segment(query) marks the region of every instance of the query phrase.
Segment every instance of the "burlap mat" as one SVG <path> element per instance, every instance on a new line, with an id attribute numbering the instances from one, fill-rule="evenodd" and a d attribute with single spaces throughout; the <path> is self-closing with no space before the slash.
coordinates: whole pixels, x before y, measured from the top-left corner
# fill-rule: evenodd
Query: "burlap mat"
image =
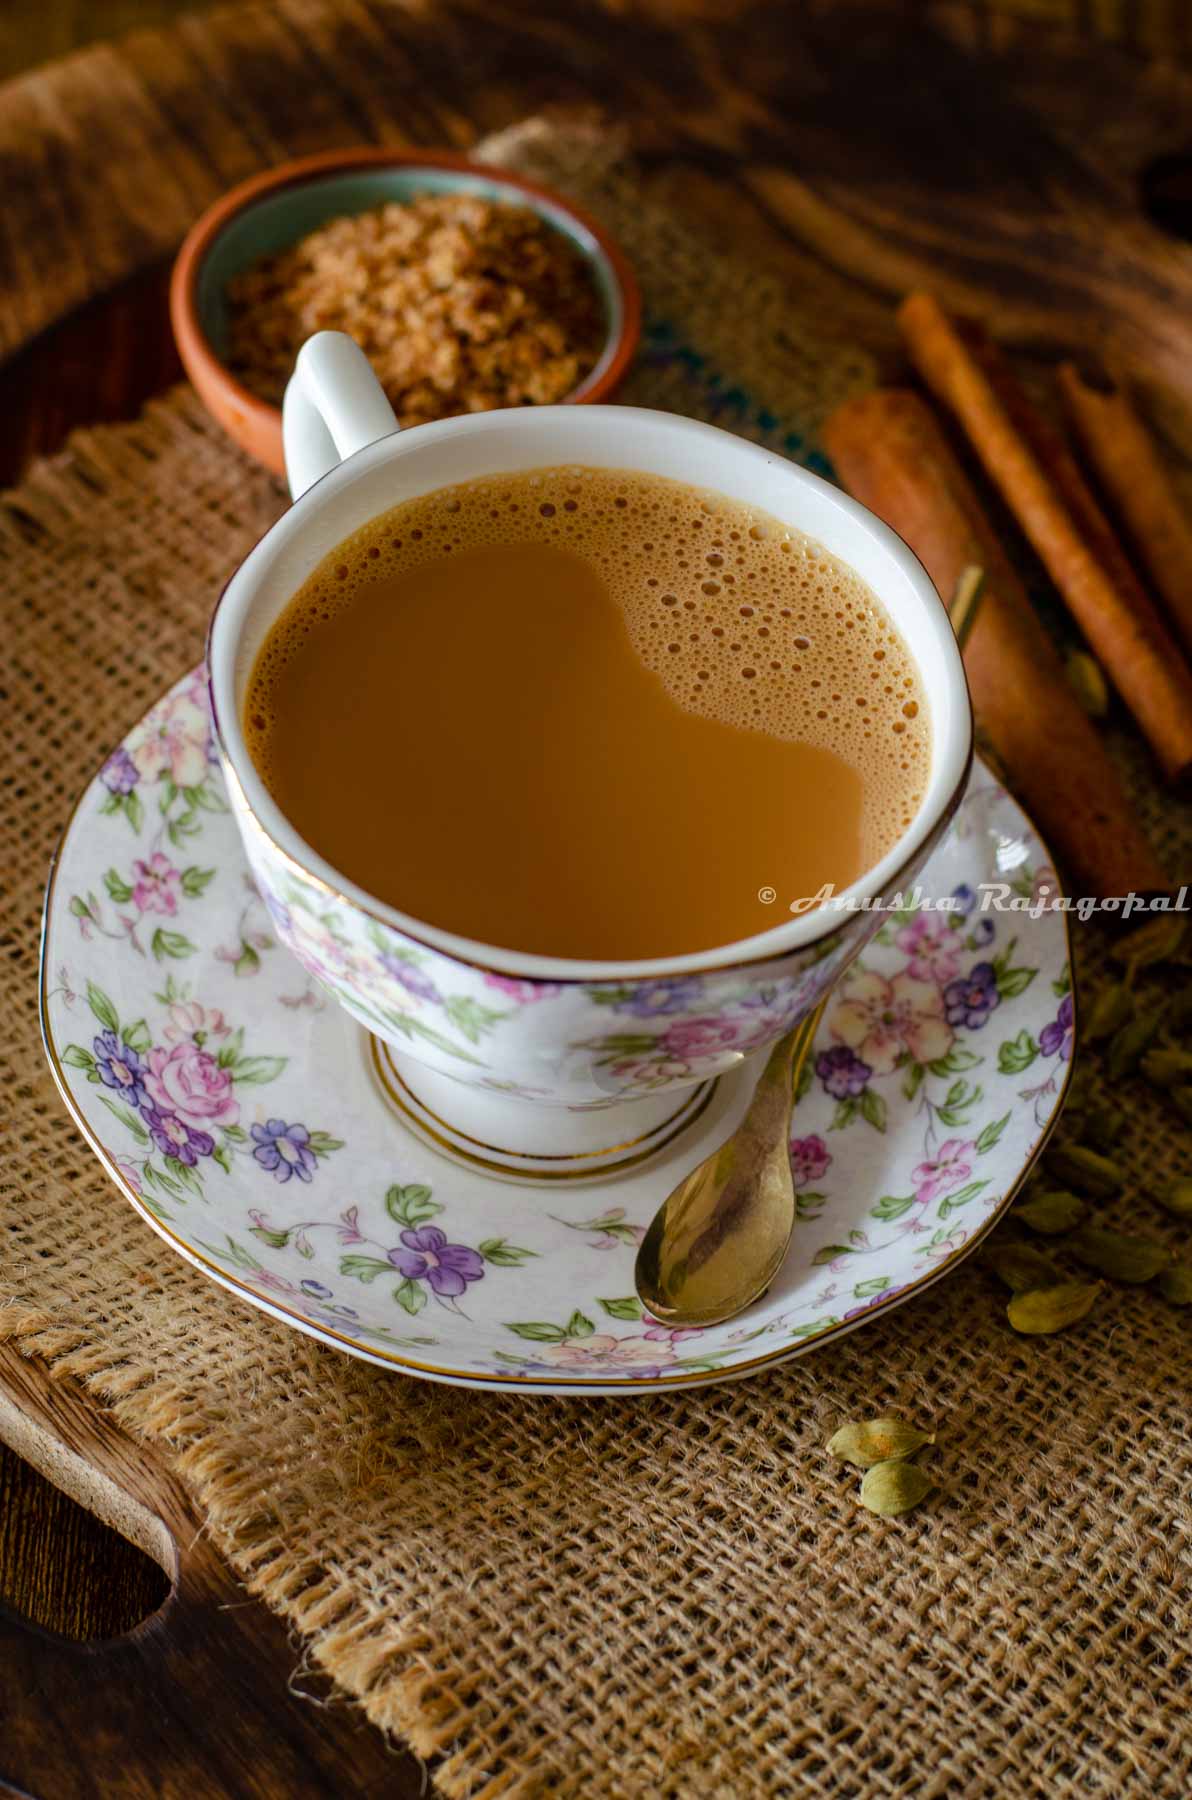
<path id="1" fill-rule="evenodd" d="M 185 391 L 128 427 L 87 431 L 0 504 L 1 685 L 6 696 L 7 798 L 0 839 L 11 1022 L 0 1061 L 7 1126 L 3 1335 L 92 1385 L 127 1426 L 167 1446 L 245 1582 L 300 1629 L 310 1653 L 380 1726 L 404 1733 L 447 1795 L 865 1796 L 1186 1795 L 1192 1785 L 1187 1587 L 1192 1526 L 1187 1327 L 1149 1292 L 1116 1291 L 1083 1327 L 1055 1340 L 1020 1340 L 1005 1327 L 1001 1291 L 971 1263 L 910 1305 L 784 1370 L 721 1390 L 630 1400 L 550 1400 L 434 1388 L 369 1368 L 286 1329 L 201 1279 L 136 1219 L 80 1143 L 43 1066 L 35 1015 L 38 909 L 53 843 L 83 782 L 120 732 L 196 657 L 217 587 L 282 504 L 278 488 L 230 447 Z M 826 344 L 762 271 L 724 258 L 573 135 L 530 127 L 492 152 L 582 195 L 607 218 L 641 268 L 651 320 L 645 353 L 625 398 L 697 413 L 814 459 L 816 422 L 826 405 L 867 373 L 863 362 Z M 843 1417 L 891 1409 L 937 1427 L 940 1493 L 896 1525 L 871 1518 L 821 1446 Z M 1137 1107 L 1135 1143 L 1151 1143 L 1160 1113 Z M 1150 1226 L 1159 1217 L 1140 1194 L 1128 1210 Z"/>

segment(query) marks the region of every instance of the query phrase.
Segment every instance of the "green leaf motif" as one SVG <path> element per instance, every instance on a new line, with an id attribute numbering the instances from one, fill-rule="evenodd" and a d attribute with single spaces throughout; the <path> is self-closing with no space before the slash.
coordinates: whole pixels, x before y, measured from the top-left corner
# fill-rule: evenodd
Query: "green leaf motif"
<path id="1" fill-rule="evenodd" d="M 239 1084 L 261 1084 L 269 1082 L 277 1078 L 287 1066 L 288 1058 L 279 1056 L 240 1057 L 232 1066 L 231 1072 L 234 1081 Z"/>
<path id="2" fill-rule="evenodd" d="M 148 1134 L 137 1116 L 126 1106 L 104 1093 L 99 1096 L 100 1100 L 117 1119 L 121 1123 L 128 1129 L 137 1143 L 144 1145 L 149 1143 Z"/>
<path id="3" fill-rule="evenodd" d="M 111 815 L 119 811 L 123 811 L 123 797 L 109 791 L 98 809 L 101 815 Z"/>
<path id="4" fill-rule="evenodd" d="M 998 1071 L 1005 1074 L 1019 1074 L 1031 1065 L 1039 1053 L 1037 1044 L 1029 1031 L 1024 1027 L 1013 1040 L 1004 1041 L 999 1047 L 998 1056 Z"/>
<path id="5" fill-rule="evenodd" d="M 980 1179 L 969 1183 L 953 1194 L 942 1200 L 938 1209 L 938 1218 L 944 1219 L 967 1204 L 988 1186 L 987 1179 Z"/>
<path id="6" fill-rule="evenodd" d="M 391 1274 L 394 1266 L 386 1260 L 362 1253 L 348 1253 L 341 1257 L 339 1265 L 339 1274 L 369 1284 L 382 1274 Z"/>
<path id="7" fill-rule="evenodd" d="M 570 1338 L 591 1336 L 595 1330 L 594 1323 L 581 1312 L 577 1310 L 572 1314 L 565 1331 L 565 1336 Z"/>
<path id="8" fill-rule="evenodd" d="M 107 871 L 103 878 L 106 891 L 111 899 L 118 904 L 125 904 L 132 898 L 132 887 L 122 878 L 117 870 L 113 867 Z"/>
<path id="9" fill-rule="evenodd" d="M 165 1156 L 165 1164 L 171 1175 L 182 1185 L 201 1198 L 203 1194 L 203 1186 L 200 1178 L 193 1167 L 185 1164 L 173 1156 Z"/>
<path id="10" fill-rule="evenodd" d="M 887 1103 L 883 1097 L 867 1087 L 862 1093 L 859 1100 L 861 1114 L 865 1121 L 878 1131 L 884 1133 L 886 1129 L 887 1119 Z"/>
<path id="11" fill-rule="evenodd" d="M 231 1068 L 239 1058 L 243 1044 L 244 1034 L 242 1026 L 232 1036 L 219 1050 L 217 1056 L 218 1066 L 222 1068 Z"/>
<path id="12" fill-rule="evenodd" d="M 233 972 L 235 976 L 243 978 L 256 973 L 260 966 L 260 957 L 257 951 L 250 945 L 242 940 L 240 952 L 233 966 Z"/>
<path id="13" fill-rule="evenodd" d="M 1007 970 L 997 977 L 997 990 L 1002 999 L 1017 997 L 1034 981 L 1038 970 L 1020 967 Z"/>
<path id="14" fill-rule="evenodd" d="M 841 1256 L 854 1253 L 850 1245 L 830 1244 L 818 1251 L 812 1261 L 812 1266 L 823 1266 L 832 1262 Z"/>
<path id="15" fill-rule="evenodd" d="M 228 1142 L 237 1143 L 247 1143 L 247 1134 L 243 1128 L 238 1125 L 229 1125 L 222 1128 L 224 1137 Z"/>
<path id="16" fill-rule="evenodd" d="M 976 1139 L 975 1147 L 978 1153 L 984 1154 L 994 1147 L 1000 1139 L 1011 1116 L 1010 1112 L 1006 1112 L 1000 1119 L 993 1121 L 985 1127 Z"/>
<path id="17" fill-rule="evenodd" d="M 138 794 L 133 790 L 124 797 L 123 803 L 125 815 L 134 832 L 139 834 L 141 830 L 144 816 L 142 803 Z"/>
<path id="18" fill-rule="evenodd" d="M 640 1300 L 635 1296 L 616 1299 L 599 1298 L 598 1303 L 609 1316 L 618 1320 L 635 1323 L 641 1322 L 642 1316 L 642 1308 Z"/>
<path id="19" fill-rule="evenodd" d="M 309 1134 L 308 1146 L 317 1157 L 324 1157 L 344 1147 L 345 1140 L 336 1138 L 322 1131 L 314 1131 Z"/>
<path id="20" fill-rule="evenodd" d="M 443 1211 L 443 1206 L 433 1201 L 431 1187 L 420 1184 L 412 1184 L 405 1186 L 395 1184 L 387 1190 L 385 1201 L 386 1212 L 394 1222 L 404 1227 L 415 1228 Z"/>
<path id="21" fill-rule="evenodd" d="M 929 1066 L 932 1074 L 938 1076 L 961 1073 L 977 1066 L 982 1062 L 983 1058 L 969 1051 L 954 1047 L 947 1055 L 932 1062 Z"/>
<path id="22" fill-rule="evenodd" d="M 483 1240 L 477 1247 L 478 1252 L 485 1260 L 494 1266 L 503 1267 L 517 1267 L 536 1257 L 538 1253 L 509 1244 L 504 1238 Z"/>
<path id="23" fill-rule="evenodd" d="M 250 1232 L 272 1249 L 281 1249 L 288 1246 L 290 1235 L 289 1229 L 274 1229 L 263 1226 L 252 1226 Z"/>
<path id="24" fill-rule="evenodd" d="M 852 1098 L 847 1098 L 838 1102 L 829 1129 L 834 1130 L 845 1129 L 852 1121 L 857 1111 L 857 1101 Z"/>
<path id="25" fill-rule="evenodd" d="M 890 1278 L 885 1276 L 876 1276 L 855 1284 L 853 1290 L 854 1297 L 860 1299 L 874 1296 L 886 1290 L 891 1284 Z"/>
<path id="26" fill-rule="evenodd" d="M 825 1204 L 827 1196 L 823 1192 L 804 1190 L 797 1193 L 795 1199 L 797 1217 L 803 1219 L 811 1219 L 817 1217 Z"/>
<path id="27" fill-rule="evenodd" d="M 181 877 L 182 892 L 189 898 L 199 898 L 216 873 L 214 867 L 205 870 L 193 865 L 183 871 Z"/>
<path id="28" fill-rule="evenodd" d="M 159 928 L 154 933 L 151 943 L 151 950 L 156 960 L 160 961 L 166 958 L 181 959 L 193 954 L 196 947 L 184 934 Z"/>
<path id="29" fill-rule="evenodd" d="M 802 1100 L 811 1088 L 814 1077 L 813 1058 L 810 1054 L 805 1056 L 800 1066 L 795 1086 L 794 1098 L 796 1102 Z"/>
<path id="30" fill-rule="evenodd" d="M 213 1149 L 212 1154 L 213 1159 L 225 1173 L 231 1174 L 232 1170 L 231 1155 L 225 1144 L 216 1144 Z"/>
<path id="31" fill-rule="evenodd" d="M 425 1290 L 419 1282 L 406 1277 L 394 1291 L 394 1297 L 408 1314 L 415 1316 L 423 1310 L 427 1303 L 427 1296 Z"/>
<path id="32" fill-rule="evenodd" d="M 74 917 L 92 919 L 92 910 L 84 899 L 80 895 L 75 895 L 70 898 L 68 910 Z"/>
<path id="33" fill-rule="evenodd" d="M 104 1028 L 117 1032 L 119 1028 L 118 1016 L 111 1001 L 103 991 L 92 982 L 88 980 L 86 994 L 89 1006 L 94 1016 Z"/>
<path id="34" fill-rule="evenodd" d="M 889 1222 L 901 1217 L 915 1204 L 913 1196 L 901 1196 L 885 1195 L 880 1198 L 878 1202 L 871 1210 L 870 1216 L 879 1220 Z"/>
<path id="35" fill-rule="evenodd" d="M 508 1323 L 506 1328 L 520 1337 L 533 1342 L 562 1343 L 569 1333 L 563 1327 L 545 1322 Z"/>
<path id="36" fill-rule="evenodd" d="M 124 1027 L 121 1033 L 121 1037 L 124 1044 L 139 1054 L 143 1054 L 149 1050 L 152 1041 L 147 1022 L 142 1018 Z"/>
<path id="37" fill-rule="evenodd" d="M 87 1071 L 91 1071 L 94 1066 L 94 1061 L 91 1053 L 82 1047 L 73 1044 L 67 1046 L 62 1053 L 62 1060 L 65 1065 Z"/>
<path id="38" fill-rule="evenodd" d="M 925 1077 L 926 1071 L 925 1066 L 916 1062 L 911 1062 L 904 1077 L 902 1086 L 904 1097 L 908 1100 L 913 1100 Z"/>
<path id="39" fill-rule="evenodd" d="M 482 1035 L 492 1029 L 495 1023 L 508 1016 L 504 1011 L 485 1007 L 470 997 L 462 996 L 451 996 L 444 1003 L 444 1013 L 461 1033 L 472 1043 L 478 1043 Z"/>
<path id="40" fill-rule="evenodd" d="M 1053 994 L 1058 998 L 1062 998 L 1072 991 L 1070 965 L 1066 962 L 1060 975 L 1051 983 Z"/>

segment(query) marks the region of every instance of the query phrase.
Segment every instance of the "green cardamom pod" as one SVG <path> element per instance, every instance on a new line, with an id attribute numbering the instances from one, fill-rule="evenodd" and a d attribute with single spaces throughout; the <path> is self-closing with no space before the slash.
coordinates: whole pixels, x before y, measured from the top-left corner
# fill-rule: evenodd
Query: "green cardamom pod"
<path id="1" fill-rule="evenodd" d="M 1165 1247 L 1150 1240 L 1094 1226 L 1086 1226 L 1074 1233 L 1068 1241 L 1068 1246 L 1079 1261 L 1114 1279 L 1131 1284 L 1139 1284 L 1150 1280 L 1170 1263 L 1170 1256 Z"/>
<path id="2" fill-rule="evenodd" d="M 885 1517 L 893 1517 L 905 1513 L 922 1501 L 935 1484 L 930 1477 L 916 1464 L 904 1461 L 884 1461 L 869 1468 L 862 1480 L 860 1490 L 861 1503 L 870 1511 Z"/>
<path id="3" fill-rule="evenodd" d="M 1102 990 L 1093 1002 L 1084 1031 L 1087 1042 L 1099 1042 L 1108 1038 L 1132 1020 L 1135 1010 L 1135 1002 L 1129 986 L 1124 982 L 1118 982 Z"/>
<path id="4" fill-rule="evenodd" d="M 1008 1304 L 1007 1313 L 1010 1324 L 1021 1333 L 1029 1335 L 1047 1335 L 1060 1331 L 1084 1318 L 1091 1309 L 1101 1291 L 1100 1284 L 1068 1281 L 1052 1286 L 1015 1294 Z"/>
<path id="5" fill-rule="evenodd" d="M 1165 1298 L 1170 1302 L 1177 1305 L 1192 1305 L 1192 1263 L 1174 1263 L 1160 1274 L 1158 1285 Z"/>
<path id="6" fill-rule="evenodd" d="M 1118 1193 L 1123 1185 L 1124 1175 L 1118 1165 L 1106 1156 L 1085 1145 L 1051 1148 L 1044 1155 L 1045 1168 L 1065 1187 L 1074 1189 L 1095 1199 L 1110 1199 Z"/>
<path id="7" fill-rule="evenodd" d="M 1164 1209 L 1175 1217 L 1192 1219 L 1192 1178 L 1182 1178 L 1171 1182 L 1166 1189 L 1157 1196 L 1159 1203 Z"/>
<path id="8" fill-rule="evenodd" d="M 883 1462 L 906 1459 L 924 1446 L 934 1442 L 934 1434 L 925 1433 L 895 1418 L 884 1417 L 869 1421 L 848 1423 L 838 1429 L 826 1445 L 829 1453 L 859 1468 L 865 1469 Z"/>
<path id="9" fill-rule="evenodd" d="M 1153 1086 L 1166 1089 L 1192 1081 L 1192 1052 L 1175 1048 L 1159 1046 L 1148 1051 L 1142 1058 L 1141 1071 L 1147 1082 Z"/>
<path id="10" fill-rule="evenodd" d="M 1107 715 L 1109 707 L 1109 691 L 1105 676 L 1099 664 L 1086 651 L 1074 650 L 1069 652 L 1065 660 L 1065 672 L 1069 684 L 1080 706 L 1091 718 L 1102 719 Z"/>
<path id="11" fill-rule="evenodd" d="M 1052 1286 L 1059 1280 L 1059 1272 L 1047 1258 L 1027 1244 L 1009 1242 L 993 1245 L 988 1257 L 989 1264 L 1000 1279 L 1016 1294 Z"/>
<path id="12" fill-rule="evenodd" d="M 1111 1039 L 1106 1054 L 1106 1069 L 1114 1080 L 1124 1078 L 1135 1071 L 1163 1023 L 1164 1007 L 1160 1005 L 1136 1017 L 1117 1031 Z"/>
<path id="13" fill-rule="evenodd" d="M 1192 1084 L 1168 1090 L 1168 1097 L 1171 1103 L 1187 1123 L 1192 1124 Z"/>
<path id="14" fill-rule="evenodd" d="M 1095 1149 L 1106 1154 L 1112 1153 L 1121 1142 L 1126 1130 L 1127 1120 L 1123 1110 L 1113 1105 L 1101 1104 L 1091 1110 L 1085 1119 L 1081 1136 Z"/>
<path id="15" fill-rule="evenodd" d="M 1060 1235 L 1071 1231 L 1081 1223 L 1086 1213 L 1085 1201 L 1067 1191 L 1053 1190 L 1040 1193 L 1020 1203 L 1015 1210 L 1015 1217 L 1033 1231 L 1048 1236 Z"/>
<path id="16" fill-rule="evenodd" d="M 1187 930 L 1187 919 L 1181 914 L 1161 914 L 1132 931 L 1118 942 L 1113 951 L 1113 960 L 1130 968 L 1139 968 L 1169 961 L 1175 958 L 1182 947 Z"/>

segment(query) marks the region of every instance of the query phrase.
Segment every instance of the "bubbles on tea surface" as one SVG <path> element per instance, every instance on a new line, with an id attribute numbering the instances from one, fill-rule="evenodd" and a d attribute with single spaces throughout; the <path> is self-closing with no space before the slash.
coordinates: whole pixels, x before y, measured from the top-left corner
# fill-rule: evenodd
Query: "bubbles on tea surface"
<path id="1" fill-rule="evenodd" d="M 909 822 L 925 791 L 930 758 L 930 714 L 916 668 L 877 599 L 857 575 L 823 548 L 760 511 L 660 477 L 564 466 L 477 481 L 403 503 L 342 543 L 313 573 L 268 637 L 251 679 L 245 722 L 254 759 L 268 777 L 272 677 L 311 634 L 347 605 L 361 587 L 485 545 L 543 542 L 575 552 L 598 570 L 621 612 L 636 652 L 679 706 L 708 718 L 835 751 L 858 771 L 864 782 L 863 855 L 874 862 Z M 791 828 L 798 826 L 799 798 L 791 795 Z"/>

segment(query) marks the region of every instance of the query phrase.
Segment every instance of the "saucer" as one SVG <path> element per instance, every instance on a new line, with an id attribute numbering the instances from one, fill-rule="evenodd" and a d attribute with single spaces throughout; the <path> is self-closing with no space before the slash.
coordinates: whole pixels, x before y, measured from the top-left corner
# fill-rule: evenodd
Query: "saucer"
<path id="1" fill-rule="evenodd" d="M 1066 915 L 1030 908 L 1041 887 L 1058 891 L 1049 855 L 1030 821 L 979 761 L 953 823 L 902 909 L 891 914 L 831 999 L 805 1071 L 790 1142 L 799 1216 L 787 1261 L 764 1299 L 723 1327 L 676 1331 L 650 1321 L 634 1297 L 633 1260 L 646 1226 L 675 1181 L 729 1132 L 747 1104 L 757 1059 L 712 1084 L 685 1130 L 623 1173 L 534 1182 L 456 1161 L 395 1098 L 382 1050 L 276 943 L 240 846 L 209 737 L 203 672 L 197 669 L 170 690 L 103 765 L 75 807 L 49 880 L 42 954 L 42 1020 L 47 1052 L 68 1110 L 139 1215 L 188 1261 L 235 1294 L 326 1343 L 380 1365 L 464 1387 L 513 1386 L 538 1393 L 656 1391 L 740 1376 L 809 1350 L 910 1298 L 946 1273 L 984 1237 L 1018 1189 L 1061 1108 L 1074 1050 Z"/>

